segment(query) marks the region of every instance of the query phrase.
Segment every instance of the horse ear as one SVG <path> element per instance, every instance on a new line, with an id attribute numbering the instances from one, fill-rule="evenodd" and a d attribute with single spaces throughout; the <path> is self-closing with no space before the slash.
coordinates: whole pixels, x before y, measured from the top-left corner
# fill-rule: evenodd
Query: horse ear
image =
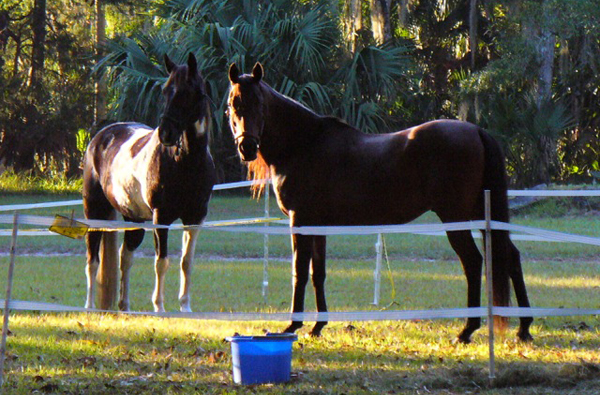
<path id="1" fill-rule="evenodd" d="M 230 82 L 234 84 L 238 83 L 239 79 L 239 70 L 236 64 L 234 63 L 233 62 L 230 66 L 229 71 L 229 78 Z"/>
<path id="2" fill-rule="evenodd" d="M 259 82 L 262 78 L 264 74 L 264 70 L 262 65 L 258 62 L 257 62 L 254 67 L 252 71 L 252 76 L 255 81 L 255 82 Z"/>
<path id="3" fill-rule="evenodd" d="M 165 52 L 164 57 L 164 61 L 167 72 L 170 74 L 175 67 L 176 66 L 171 60 Z"/>
<path id="4" fill-rule="evenodd" d="M 188 77 L 194 77 L 197 73 L 197 62 L 196 58 L 192 52 L 190 52 L 188 56 L 187 64 L 188 66 Z"/>

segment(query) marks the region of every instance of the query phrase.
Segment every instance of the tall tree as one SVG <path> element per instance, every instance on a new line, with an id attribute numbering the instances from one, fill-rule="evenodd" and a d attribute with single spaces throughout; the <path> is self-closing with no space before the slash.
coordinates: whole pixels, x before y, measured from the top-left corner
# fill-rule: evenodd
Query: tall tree
<path id="1" fill-rule="evenodd" d="M 363 27 L 362 20 L 362 0 L 349 0 L 344 2 L 345 6 L 344 11 L 345 11 L 344 15 L 345 35 L 345 40 L 348 45 L 349 52 L 356 52 L 358 36 Z"/>
<path id="2" fill-rule="evenodd" d="M 392 32 L 390 11 L 391 5 L 391 0 L 370 0 L 371 14 L 371 23 L 373 36 L 377 44 L 382 44 L 388 41 L 392 38 Z"/>
<path id="3" fill-rule="evenodd" d="M 475 68 L 477 52 L 478 38 L 477 29 L 478 31 L 478 10 L 477 8 L 478 0 L 470 0 L 469 19 L 469 47 L 471 54 L 471 69 L 474 70 Z"/>
<path id="4" fill-rule="evenodd" d="M 30 74 L 29 75 L 28 86 L 35 88 L 37 88 L 40 79 L 44 71 L 45 48 L 46 30 L 46 0 L 35 0 L 31 20 L 33 34 L 32 49 Z"/>
<path id="5" fill-rule="evenodd" d="M 104 47 L 106 43 L 106 20 L 104 0 L 95 0 L 95 14 L 96 18 L 95 31 L 95 54 L 97 62 L 101 60 L 104 55 Z M 106 120 L 107 108 L 107 89 L 105 76 L 101 73 L 96 77 L 95 86 L 94 125 L 100 125 Z"/>

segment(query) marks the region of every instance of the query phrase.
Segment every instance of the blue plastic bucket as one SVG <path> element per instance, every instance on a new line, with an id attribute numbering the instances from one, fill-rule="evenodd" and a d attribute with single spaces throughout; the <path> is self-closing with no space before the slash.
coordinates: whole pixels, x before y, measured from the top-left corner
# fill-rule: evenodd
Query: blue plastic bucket
<path id="1" fill-rule="evenodd" d="M 268 334 L 265 336 L 235 336 L 226 338 L 231 344 L 233 372 L 233 381 L 237 384 L 243 384 L 282 383 L 290 380 L 291 370 L 292 343 L 297 340 L 297 335 L 291 334 Z"/>

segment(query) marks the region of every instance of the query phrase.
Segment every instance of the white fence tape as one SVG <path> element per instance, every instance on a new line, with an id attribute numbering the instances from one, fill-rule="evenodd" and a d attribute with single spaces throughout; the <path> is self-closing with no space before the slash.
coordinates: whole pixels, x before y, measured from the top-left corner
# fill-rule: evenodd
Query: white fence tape
<path id="1" fill-rule="evenodd" d="M 81 205 L 83 200 L 71 200 L 69 201 L 63 201 L 51 202 L 28 204 L 8 205 L 0 206 L 0 212 L 17 211 L 27 210 L 31 209 L 48 208 Z"/>
<path id="2" fill-rule="evenodd" d="M 219 313 L 215 312 L 195 313 L 163 313 L 135 312 L 131 314 L 151 315 L 155 316 L 223 320 L 238 320 L 285 321 L 289 320 L 324 321 L 399 320 L 482 317 L 487 316 L 487 307 L 475 308 L 401 311 L 381 311 L 308 313 Z M 204 229 L 232 232 L 249 232 L 273 235 L 289 235 L 293 233 L 311 235 L 371 235 L 387 233 L 409 233 L 427 235 L 443 235 L 446 231 L 469 230 L 473 231 L 485 228 L 485 221 L 473 221 L 445 224 L 419 224 L 372 226 L 311 226 L 303 227 L 273 226 L 242 226 L 245 224 L 264 223 L 267 219 L 263 218 L 248 218 L 244 219 L 206 222 L 199 226 Z M 600 238 L 572 234 L 492 221 L 490 225 L 492 229 L 523 233 L 515 237 L 527 240 L 544 240 L 579 243 L 600 246 Z M 494 307 L 493 314 L 509 317 L 536 316 L 600 315 L 600 309 L 536 308 Z M 173 230 L 180 230 L 186 227 L 180 224 L 168 226 L 148 223 L 134 223 L 123 221 L 109 221 L 76 219 L 90 226 L 90 230 L 122 231 L 128 229 L 147 229 L 167 228 Z M 10 301 L 9 309 L 19 310 L 79 312 L 91 311 L 83 308 L 36 302 Z M 600 196 L 600 191 L 509 191 L 508 196 Z M 49 208 L 82 204 L 78 199 L 70 201 L 41 203 L 24 205 L 0 206 L 0 212 L 40 208 Z M 30 215 L 19 215 L 19 224 L 48 227 L 53 224 L 55 218 Z M 19 230 L 19 236 L 55 234 L 43 229 Z M 251 185 L 251 181 L 217 185 L 215 190 L 243 187 Z M 13 224 L 13 215 L 0 215 L 0 223 Z M 270 222 L 288 224 L 287 220 L 268 219 Z M 0 236 L 11 233 L 11 231 L 0 231 Z M 92 310 L 105 313 L 106 311 Z"/>
<path id="3" fill-rule="evenodd" d="M 274 226 L 269 227 L 259 226 L 242 226 L 242 224 L 265 223 L 265 218 L 247 218 L 241 219 L 218 221 L 209 221 L 199 226 L 203 229 L 231 232 L 266 234 L 273 235 L 288 235 L 292 234 L 315 235 L 371 235 L 393 233 L 407 233 L 429 235 L 443 235 L 446 231 L 469 230 L 476 230 L 483 229 L 485 225 L 484 221 L 472 221 L 443 224 L 421 224 L 370 226 L 312 226 L 300 227 Z M 547 230 L 500 222 L 492 220 L 491 229 L 502 230 L 526 234 L 522 236 L 515 235 L 514 239 L 531 240 L 546 240 L 558 242 L 566 242 L 600 246 L 600 238 Z M 134 229 L 143 229 L 147 230 L 158 229 L 183 230 L 186 226 L 179 224 L 169 226 L 146 223 L 135 223 L 122 221 L 89 220 L 77 219 L 77 221 L 84 223 L 92 230 L 120 231 Z M 19 215 L 19 224 L 48 227 L 54 222 L 54 217 L 49 217 L 26 215 Z M 22 236 L 48 234 L 45 230 L 23 231 Z M 7 224 L 12 224 L 13 219 L 12 215 L 0 215 L 0 223 Z M 1 231 L 0 236 L 9 235 L 11 231 Z M 270 222 L 281 223 L 279 219 L 270 219 Z"/>
<path id="4" fill-rule="evenodd" d="M 163 317 L 168 318 L 180 318 L 229 321 L 307 321 L 318 322 L 329 321 L 333 322 L 397 320 L 415 320 L 448 319 L 479 317 L 487 317 L 487 307 L 437 309 L 429 310 L 394 310 L 331 312 L 322 313 L 314 312 L 292 313 L 288 312 L 274 313 L 218 312 L 193 312 L 189 313 L 171 312 L 158 313 L 152 312 L 127 312 L 98 310 L 50 303 L 10 300 L 8 309 L 20 311 L 75 312 L 122 314 Z M 493 315 L 508 317 L 533 317 L 600 315 L 600 309 L 547 308 L 492 307 Z M 0 299 L 0 305 L 4 305 L 5 301 Z"/>
<path id="5" fill-rule="evenodd" d="M 600 190 L 507 190 L 507 196 L 512 197 L 596 197 L 600 196 Z M 83 200 L 70 200 L 66 201 L 50 202 L 29 204 L 9 205 L 0 206 L 0 212 L 26 210 L 33 209 L 81 205 Z M 231 183 L 218 184 L 213 187 L 213 190 L 225 190 L 251 186 L 255 181 L 243 181 Z M 256 182 L 262 183 L 266 182 L 266 180 L 260 180 Z"/>
<path id="6" fill-rule="evenodd" d="M 507 196 L 512 197 L 522 196 L 533 197 L 596 197 L 600 196 L 600 190 L 507 190 Z"/>
<path id="7" fill-rule="evenodd" d="M 72 200 L 68 201 L 49 202 L 29 204 L 9 205 L 0 206 L 0 212 L 13 211 L 27 210 L 32 209 L 47 208 L 69 206 L 74 206 L 83 204 L 82 200 Z M 218 184 L 213 187 L 213 190 L 221 190 L 232 189 L 251 186 L 255 181 L 243 181 L 241 182 L 228 183 L 222 184 Z M 266 180 L 258 180 L 257 183 L 262 183 L 266 182 Z"/>

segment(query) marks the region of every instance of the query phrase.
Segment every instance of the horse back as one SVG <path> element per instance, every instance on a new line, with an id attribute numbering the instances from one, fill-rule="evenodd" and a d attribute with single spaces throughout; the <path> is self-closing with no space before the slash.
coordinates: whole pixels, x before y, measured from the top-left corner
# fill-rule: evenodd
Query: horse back
<path id="1" fill-rule="evenodd" d="M 483 182 L 484 164 L 484 147 L 479 136 L 479 128 L 473 124 L 456 121 L 433 121 L 396 133 L 373 135 L 364 134 L 342 124 L 322 135 L 312 149 L 295 156 L 291 164 L 278 174 L 275 170 L 274 182 L 281 209 L 292 213 L 293 220 L 302 224 L 343 225 L 399 224 L 409 222 L 429 210 L 433 210 L 445 221 L 470 219 L 476 214 L 478 201 Z"/>

